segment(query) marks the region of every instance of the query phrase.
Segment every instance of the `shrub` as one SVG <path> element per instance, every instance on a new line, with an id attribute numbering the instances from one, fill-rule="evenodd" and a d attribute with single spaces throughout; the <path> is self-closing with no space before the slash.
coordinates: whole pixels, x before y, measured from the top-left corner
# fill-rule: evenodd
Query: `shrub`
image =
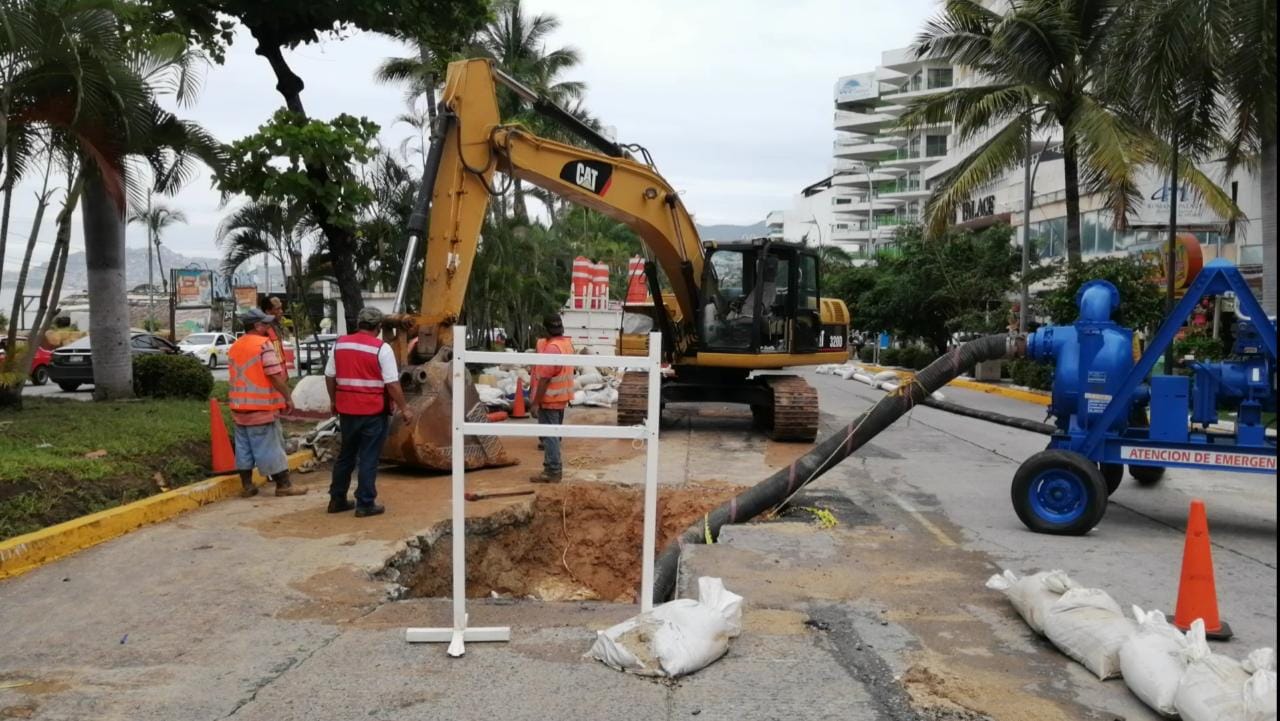
<path id="1" fill-rule="evenodd" d="M 936 354 L 932 351 L 923 347 L 915 346 L 911 346 L 903 349 L 900 358 L 900 365 L 914 370 L 921 370 L 926 367 L 937 358 Z"/>
<path id="2" fill-rule="evenodd" d="M 864 363 L 870 363 L 874 360 L 875 350 L 873 345 L 868 344 L 859 349 L 858 354 L 858 359 Z"/>
<path id="3" fill-rule="evenodd" d="M 879 355 L 880 365 L 885 366 L 898 366 L 900 362 L 902 350 L 893 347 L 881 350 Z"/>
<path id="4" fill-rule="evenodd" d="M 136 395 L 144 397 L 209 399 L 214 383 L 213 376 L 206 366 L 195 358 L 184 355 L 157 355 L 138 356 L 133 359 L 134 388 Z"/>
<path id="5" fill-rule="evenodd" d="M 1011 381 L 1015 384 L 1039 390 L 1050 390 L 1052 385 L 1054 366 L 1025 359 L 1016 359 L 1007 362 L 1009 376 Z"/>
<path id="6" fill-rule="evenodd" d="M 1190 333 L 1176 340 L 1173 347 L 1175 359 L 1180 360 L 1189 355 L 1200 361 L 1213 360 L 1219 360 L 1227 356 L 1227 347 L 1225 341 L 1221 339 L 1215 339 L 1205 333 Z"/>

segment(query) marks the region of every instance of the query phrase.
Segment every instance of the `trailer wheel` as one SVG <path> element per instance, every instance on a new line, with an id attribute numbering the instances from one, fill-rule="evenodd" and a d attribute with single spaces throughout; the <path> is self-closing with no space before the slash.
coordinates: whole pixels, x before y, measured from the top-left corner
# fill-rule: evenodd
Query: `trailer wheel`
<path id="1" fill-rule="evenodd" d="M 1165 467 L 1151 466 L 1142 466 L 1128 465 L 1129 474 L 1141 485 L 1147 487 L 1153 486 L 1157 484 L 1163 479 L 1165 471 Z"/>
<path id="2" fill-rule="evenodd" d="M 1107 482 L 1098 466 L 1080 454 L 1070 451 L 1052 449 L 1039 452 L 1027 459 L 1015 473 L 1011 493 L 1014 508 L 1020 520 L 1033 532 L 1060 535 L 1083 535 L 1095 527 L 1105 514 L 1107 503 Z"/>
<path id="3" fill-rule="evenodd" d="M 1108 495 L 1114 494 L 1123 481 L 1125 468 L 1123 464 L 1115 464 L 1101 463 L 1099 467 L 1107 487 Z"/>

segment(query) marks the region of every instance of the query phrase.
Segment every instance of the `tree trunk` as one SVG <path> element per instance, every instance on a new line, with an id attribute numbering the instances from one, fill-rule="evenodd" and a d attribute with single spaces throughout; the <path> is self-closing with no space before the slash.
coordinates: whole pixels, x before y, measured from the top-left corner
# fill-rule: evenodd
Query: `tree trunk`
<path id="1" fill-rule="evenodd" d="M 513 187 L 513 203 L 512 218 L 523 223 L 528 223 L 527 209 L 525 203 L 525 194 L 522 182 L 519 178 L 514 178 Z"/>
<path id="2" fill-rule="evenodd" d="M 1277 279 L 1276 253 L 1277 249 L 1276 220 L 1276 174 L 1277 164 L 1275 135 L 1273 130 L 1269 136 L 1264 135 L 1262 145 L 1261 160 L 1262 164 L 1260 169 L 1263 201 L 1261 213 L 1261 227 L 1263 258 L 1263 288 L 1261 304 L 1267 315 L 1275 315 L 1277 311 L 1276 287 Z"/>
<path id="3" fill-rule="evenodd" d="M 28 241 L 20 267 L 18 276 L 14 289 L 14 295 L 10 318 L 10 331 L 5 342 L 5 350 L 7 358 L 16 358 L 15 353 L 18 325 L 18 319 L 22 310 L 22 301 L 31 261 L 38 239 L 44 214 L 48 206 L 49 192 L 45 189 L 37 198 L 37 205 Z M 28 343 L 38 342 L 38 338 L 29 333 Z M 47 189 L 48 175 L 46 171 L 45 184 Z M 28 366 L 16 366 L 23 369 Z"/>
<path id="4" fill-rule="evenodd" d="M 108 194 L 97 170 L 87 170 L 82 210 L 90 306 L 91 354 L 93 366 L 95 400 L 108 400 L 133 397 L 129 312 L 125 274 L 125 227 L 123 214 Z"/>
<path id="5" fill-rule="evenodd" d="M 79 200 L 83 184 L 83 176 L 77 173 L 68 192 L 64 205 L 57 218 L 55 239 L 43 282 L 39 302 L 28 339 L 43 339 L 51 326 L 56 314 L 63 280 L 70 241 L 72 215 Z M 28 343 L 20 368 L 30 368 L 39 346 L 39 341 Z M 17 407 L 21 409 L 21 385 L 18 389 Z"/>
<path id="6" fill-rule="evenodd" d="M 1063 152 L 1066 210 L 1066 237 L 1067 263 L 1069 269 L 1078 267 L 1081 262 L 1080 218 L 1080 204 L 1077 149 L 1075 140 L 1069 132 L 1064 132 Z"/>
<path id="7" fill-rule="evenodd" d="M 363 306 L 362 288 L 354 266 L 355 244 L 350 232 L 330 222 L 329 211 L 322 202 L 309 203 L 309 208 L 326 240 L 332 259 L 333 272 L 343 302 L 348 328 L 356 328 L 356 316 Z M 259 42 L 255 52 L 267 59 L 277 78 L 277 89 L 285 99 L 286 106 L 290 111 L 306 117 L 300 94 L 304 87 L 303 80 L 291 70 L 283 56 L 280 44 L 250 26 L 251 32 Z M 326 170 L 323 166 L 314 166 L 308 163 L 306 167 L 308 176 L 319 184 L 326 185 L 330 182 Z"/>

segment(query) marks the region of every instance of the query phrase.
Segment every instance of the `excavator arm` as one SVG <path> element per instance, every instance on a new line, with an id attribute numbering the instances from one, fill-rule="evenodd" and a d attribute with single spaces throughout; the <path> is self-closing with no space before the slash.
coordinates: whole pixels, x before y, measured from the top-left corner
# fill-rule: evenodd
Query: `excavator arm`
<path id="1" fill-rule="evenodd" d="M 679 316 L 687 326 L 684 337 L 692 337 L 692 323 L 696 316 L 698 285 L 704 258 L 697 231 L 677 192 L 650 166 L 631 159 L 609 141 L 595 135 L 595 144 L 616 154 L 590 150 L 539 137 L 518 125 L 501 123 L 496 82 L 502 81 L 536 106 L 540 102 L 535 94 L 494 69 L 487 59 L 473 59 L 450 63 L 442 100 L 441 126 L 436 133 L 438 164 L 430 181 L 430 207 L 424 280 L 418 326 L 423 336 L 422 357 L 451 342 L 449 330 L 460 314 L 480 239 L 480 232 L 493 188 L 495 171 L 545 189 L 572 202 L 597 211 L 630 227 L 642 240 L 672 284 Z M 577 122 L 561 111 L 567 122 Z"/>
<path id="2" fill-rule="evenodd" d="M 661 302 L 655 309 L 660 324 L 672 332 L 677 353 L 692 343 L 704 256 L 695 225 L 676 192 L 651 166 L 633 160 L 619 147 L 493 67 L 486 58 L 450 63 L 417 208 L 409 222 L 411 257 L 418 238 L 426 234 L 426 249 L 420 310 L 417 315 L 401 315 L 410 257 L 398 285 L 395 311 L 383 328 L 404 362 L 401 383 L 415 407 L 411 424 L 394 420 L 383 458 L 426 468 L 447 469 L 451 463 L 449 410 L 451 403 L 448 363 L 453 343 L 452 328 L 459 319 L 481 239 L 481 232 L 497 173 L 535 185 L 626 224 L 641 238 L 672 285 L 679 325 L 675 325 Z M 497 88 L 500 81 L 533 106 L 586 138 L 599 152 L 538 137 L 521 126 L 501 122 Z M 467 438 L 465 467 L 473 468 L 511 464 L 496 438 Z M 467 409 L 482 409 L 473 387 L 468 384 Z"/>

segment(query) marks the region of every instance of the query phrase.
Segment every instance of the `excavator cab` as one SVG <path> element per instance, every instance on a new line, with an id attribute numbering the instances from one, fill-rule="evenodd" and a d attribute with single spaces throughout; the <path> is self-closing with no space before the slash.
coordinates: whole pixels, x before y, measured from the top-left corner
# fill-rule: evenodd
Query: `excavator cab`
<path id="1" fill-rule="evenodd" d="M 704 303 L 700 319 L 701 351 L 736 354 L 815 353 L 824 339 L 820 321 L 820 304 L 817 254 L 801 245 L 763 239 L 739 243 L 704 243 L 707 261 L 704 265 Z"/>

